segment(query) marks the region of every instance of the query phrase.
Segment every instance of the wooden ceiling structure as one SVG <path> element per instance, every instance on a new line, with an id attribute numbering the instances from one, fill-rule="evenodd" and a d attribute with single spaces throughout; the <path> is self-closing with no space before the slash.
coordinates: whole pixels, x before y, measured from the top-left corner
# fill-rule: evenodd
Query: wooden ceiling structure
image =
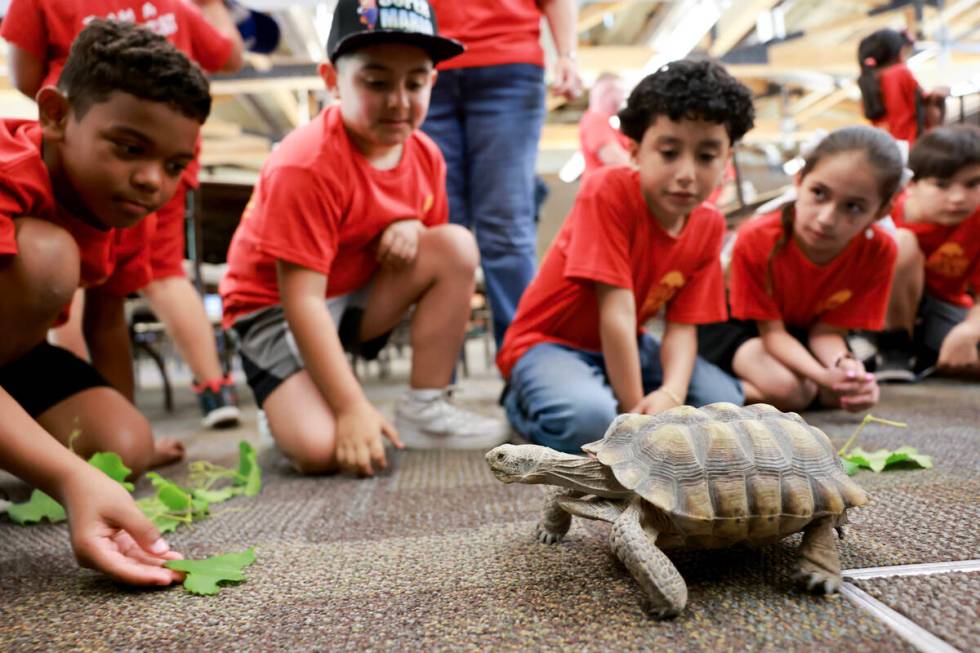
<path id="1" fill-rule="evenodd" d="M 581 0 L 578 21 L 580 70 L 587 87 L 603 71 L 617 71 L 630 85 L 667 61 L 692 54 L 716 57 L 755 91 L 758 121 L 746 139 L 747 143 L 784 143 L 806 139 L 816 130 L 862 122 L 857 87 L 856 45 L 863 36 L 881 27 L 907 28 L 919 38 L 924 50 L 909 63 L 923 87 L 942 85 L 960 89 L 980 89 L 980 1 L 966 0 Z M 307 2 L 272 12 L 282 27 L 283 39 L 278 51 L 270 56 L 249 55 L 246 68 L 238 74 L 216 76 L 211 84 L 216 108 L 206 127 L 202 163 L 227 175 L 237 169 L 254 174 L 274 142 L 315 114 L 329 98 L 315 69 L 323 54 L 323 40 L 335 0 L 323 0 L 313 7 Z M 584 97 L 570 103 L 551 97 L 541 143 L 542 161 L 559 160 L 577 149 L 577 121 L 587 102 Z M 12 88 L 3 62 L 0 77 L 0 104 L 4 115 L 33 115 L 33 105 Z M 546 57 L 555 57 L 545 37 Z"/>

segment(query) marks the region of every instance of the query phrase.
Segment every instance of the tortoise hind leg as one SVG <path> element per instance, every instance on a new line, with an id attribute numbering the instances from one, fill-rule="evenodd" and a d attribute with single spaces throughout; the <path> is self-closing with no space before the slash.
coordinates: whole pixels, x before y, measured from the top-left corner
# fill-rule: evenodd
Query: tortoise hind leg
<path id="1" fill-rule="evenodd" d="M 641 524 L 641 509 L 635 500 L 613 524 L 610 539 L 611 548 L 641 586 L 651 604 L 650 613 L 657 618 L 666 618 L 675 616 L 683 610 L 687 601 L 687 588 L 685 582 L 671 561 L 655 544 L 656 533 L 652 533 Z"/>
<path id="2" fill-rule="evenodd" d="M 560 487 L 549 487 L 547 491 L 547 498 L 536 531 L 536 536 L 539 542 L 547 544 L 553 544 L 559 542 L 569 530 L 572 516 L 560 506 L 558 500 L 567 497 L 579 497 L 583 494 Z"/>
<path id="3" fill-rule="evenodd" d="M 842 582 L 839 555 L 833 517 L 828 516 L 811 522 L 805 529 L 802 542 L 799 548 L 800 560 L 797 572 L 794 576 L 795 580 L 811 592 L 817 594 L 830 594 L 838 592 Z"/>

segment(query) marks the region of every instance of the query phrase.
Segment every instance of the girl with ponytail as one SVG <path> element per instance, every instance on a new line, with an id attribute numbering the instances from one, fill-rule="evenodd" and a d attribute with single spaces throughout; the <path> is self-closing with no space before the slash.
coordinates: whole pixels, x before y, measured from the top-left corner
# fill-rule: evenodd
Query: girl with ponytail
<path id="1" fill-rule="evenodd" d="M 705 326 L 699 332 L 699 350 L 704 358 L 729 372 L 741 382 L 747 403 L 766 402 L 785 410 L 802 410 L 814 403 L 860 412 L 877 403 L 879 391 L 876 380 L 849 351 L 844 337 L 849 329 L 880 330 L 883 326 L 897 249 L 893 238 L 873 223 L 888 213 L 903 176 L 902 157 L 894 140 L 887 133 L 871 127 L 861 126 L 839 129 L 826 137 L 807 158 L 796 179 L 797 199 L 778 210 L 749 221 L 739 231 L 731 261 L 729 297 L 732 321 Z"/>

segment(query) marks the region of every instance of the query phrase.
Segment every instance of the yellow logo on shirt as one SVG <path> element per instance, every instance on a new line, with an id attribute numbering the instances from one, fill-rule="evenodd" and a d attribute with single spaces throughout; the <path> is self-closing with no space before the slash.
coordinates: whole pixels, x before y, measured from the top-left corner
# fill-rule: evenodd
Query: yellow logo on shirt
<path id="1" fill-rule="evenodd" d="M 822 302 L 818 307 L 816 312 L 818 315 L 835 309 L 839 307 L 849 300 L 853 295 L 852 291 L 845 289 L 836 292 Z"/>
<path id="2" fill-rule="evenodd" d="M 675 270 L 667 273 L 661 279 L 657 285 L 648 296 L 644 303 L 640 314 L 646 316 L 656 314 L 666 303 L 670 301 L 683 286 L 685 282 L 685 278 L 681 272 Z"/>
<path id="3" fill-rule="evenodd" d="M 428 194 L 425 198 L 423 205 L 422 212 L 423 215 L 427 213 L 432 207 L 434 203 L 434 198 L 433 194 Z"/>
<path id="4" fill-rule="evenodd" d="M 965 274 L 969 265 L 969 261 L 960 245 L 955 242 L 947 242 L 935 250 L 929 257 L 926 263 L 926 269 L 939 275 L 950 278 L 959 278 Z"/>

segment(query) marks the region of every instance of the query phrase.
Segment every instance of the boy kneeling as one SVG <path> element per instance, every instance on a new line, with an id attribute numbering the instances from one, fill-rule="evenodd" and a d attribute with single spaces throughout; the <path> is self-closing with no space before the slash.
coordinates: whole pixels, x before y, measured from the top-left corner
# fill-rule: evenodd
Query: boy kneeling
<path id="1" fill-rule="evenodd" d="M 508 437 L 503 423 L 465 411 L 450 403 L 447 390 L 465 333 L 478 258 L 475 241 L 467 230 L 448 224 L 444 162 L 437 147 L 417 129 L 424 119 L 436 74 L 434 64 L 463 51 L 457 42 L 436 36 L 434 15 L 427 3 L 414 3 L 409 24 L 385 25 L 386 14 L 365 13 L 354 0 L 339 2 L 327 46 L 330 60 L 321 65 L 321 77 L 340 102 L 288 136 L 268 159 L 229 250 L 229 271 L 221 285 L 226 325 L 233 326 L 241 337 L 241 354 L 247 377 L 278 445 L 302 472 L 313 473 L 339 469 L 369 475 L 386 466 L 382 437 L 413 447 L 490 448 Z M 345 358 L 345 348 L 369 359 L 376 355 L 390 332 L 413 304 L 411 388 L 395 409 L 397 430 L 368 402 Z"/>

